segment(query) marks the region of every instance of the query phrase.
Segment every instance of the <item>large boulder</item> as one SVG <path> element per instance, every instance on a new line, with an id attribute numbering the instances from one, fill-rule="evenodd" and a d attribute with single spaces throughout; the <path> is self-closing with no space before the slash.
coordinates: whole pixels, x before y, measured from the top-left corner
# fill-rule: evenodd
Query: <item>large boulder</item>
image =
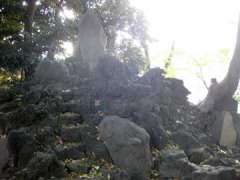
<path id="1" fill-rule="evenodd" d="M 178 79 L 172 78 L 164 78 L 164 72 L 162 69 L 158 68 L 152 68 L 141 77 L 138 81 L 138 83 L 151 86 L 152 88 L 152 92 L 159 93 L 164 96 L 165 95 L 166 95 L 164 91 L 168 90 L 167 91 L 167 95 L 168 95 L 177 103 L 181 104 L 186 103 L 187 99 L 187 95 L 190 93 L 184 86 L 184 85 L 183 81 Z"/>
<path id="2" fill-rule="evenodd" d="M 139 118 L 137 124 L 142 127 L 146 129 L 146 131 L 150 134 L 151 144 L 154 147 L 159 149 L 162 148 L 168 143 L 169 139 L 167 132 L 164 128 L 164 127 L 161 122 L 161 118 L 157 116 L 157 115 L 153 113 L 150 113 L 145 116 L 146 118 L 147 119 L 143 119 Z"/>
<path id="3" fill-rule="evenodd" d="M 142 128 L 131 122 L 127 119 L 121 118 L 117 116 L 108 116 L 103 119 L 99 126 L 100 136 L 105 143 L 115 164 L 121 168 L 126 170 L 130 174 L 131 178 L 144 180 L 148 179 L 149 172 L 151 167 L 151 154 L 149 144 L 150 138 L 147 132 Z"/>
<path id="4" fill-rule="evenodd" d="M 156 148 L 163 148 L 166 144 L 168 140 L 167 134 L 162 123 L 163 122 L 161 118 L 157 113 L 158 112 L 160 107 L 159 106 L 152 98 L 142 98 L 142 99 L 138 101 L 134 104 L 133 109 L 133 121 L 148 132 L 150 136 L 151 145 Z"/>

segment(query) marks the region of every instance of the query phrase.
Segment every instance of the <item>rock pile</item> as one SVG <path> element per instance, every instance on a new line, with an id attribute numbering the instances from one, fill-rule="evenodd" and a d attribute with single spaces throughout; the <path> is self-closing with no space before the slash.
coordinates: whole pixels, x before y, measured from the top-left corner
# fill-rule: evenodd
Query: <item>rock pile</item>
<path id="1" fill-rule="evenodd" d="M 183 85 L 183 81 L 164 77 L 164 72 L 158 68 L 151 69 L 141 77 L 131 74 L 126 66 L 110 56 L 106 56 L 101 60 L 105 65 L 99 64 L 94 73 L 80 74 L 68 74 L 70 66 L 61 66 L 68 69 L 58 72 L 62 75 L 65 71 L 64 78 L 56 81 L 45 79 L 49 76 L 43 76 L 44 81 L 49 83 L 41 83 L 41 76 L 21 86 L 15 91 L 10 91 L 9 98 L 0 100 L 2 104 L 0 105 L 1 117 L 1 132 L 7 135 L 9 152 L 11 156 L 8 160 L 8 166 L 6 166 L 7 161 L 1 161 L 4 172 L 2 174 L 5 178 L 20 179 L 49 179 L 50 177 L 71 179 L 89 177 L 101 179 L 125 180 L 136 179 L 161 179 L 166 178 L 191 179 L 220 179 L 229 180 L 238 176 L 240 156 L 240 151 L 238 147 L 231 148 L 221 147 L 215 144 L 212 135 L 209 124 L 205 123 L 210 116 L 201 114 L 198 109 L 188 103 L 187 96 L 189 92 Z M 47 66 L 50 73 L 52 66 Z"/>

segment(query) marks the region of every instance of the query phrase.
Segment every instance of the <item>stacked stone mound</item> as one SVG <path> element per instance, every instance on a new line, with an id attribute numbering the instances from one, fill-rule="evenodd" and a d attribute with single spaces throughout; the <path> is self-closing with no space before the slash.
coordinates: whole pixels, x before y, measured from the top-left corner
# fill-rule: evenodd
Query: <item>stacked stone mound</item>
<path id="1" fill-rule="evenodd" d="M 240 157 L 240 151 L 238 147 L 228 149 L 213 145 L 212 138 L 199 127 L 198 119 L 201 115 L 199 111 L 188 103 L 187 98 L 189 92 L 184 86 L 182 81 L 177 79 L 164 77 L 164 72 L 158 68 L 151 69 L 140 78 L 129 71 L 128 67 L 112 56 L 104 56 L 94 71 L 85 73 L 68 73 L 78 62 L 73 61 L 65 65 L 58 65 L 64 70 L 54 71 L 55 66 L 42 65 L 50 75 L 41 77 L 39 70 L 33 80 L 15 88 L 15 91 L 6 91 L 0 98 L 0 106 L 1 128 L 2 134 L 7 135 L 10 158 L 7 167 L 5 162 L 1 167 L 3 171 L 2 176 L 6 179 L 28 180 L 43 179 L 91 179 L 134 180 L 161 179 L 188 179 L 193 180 L 198 178 L 207 179 L 222 179 L 226 180 L 234 179 L 239 166 L 237 161 Z"/>

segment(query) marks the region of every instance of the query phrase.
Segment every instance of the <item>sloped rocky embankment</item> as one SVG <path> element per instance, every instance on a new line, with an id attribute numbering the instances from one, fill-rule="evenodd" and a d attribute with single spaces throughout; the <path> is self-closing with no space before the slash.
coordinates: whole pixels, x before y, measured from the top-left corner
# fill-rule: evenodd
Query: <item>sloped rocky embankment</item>
<path id="1" fill-rule="evenodd" d="M 202 114 L 187 101 L 188 90 L 184 86 L 181 80 L 170 78 L 165 78 L 163 71 L 157 68 L 152 69 L 141 77 L 134 76 L 128 71 L 127 67 L 111 56 L 106 56 L 97 67 L 94 73 L 89 73 L 74 63 L 65 65 L 54 62 L 44 62 L 39 65 L 34 78 L 31 82 L 27 82 L 10 89 L 1 89 L 0 104 L 1 141 L 0 156 L 1 179 L 22 180 L 73 179 L 80 180 L 84 179 L 101 180 L 159 179 L 220 180 L 239 180 L 240 147 L 227 148 L 218 146 L 214 141 L 211 130 L 215 120 L 211 114 Z"/>

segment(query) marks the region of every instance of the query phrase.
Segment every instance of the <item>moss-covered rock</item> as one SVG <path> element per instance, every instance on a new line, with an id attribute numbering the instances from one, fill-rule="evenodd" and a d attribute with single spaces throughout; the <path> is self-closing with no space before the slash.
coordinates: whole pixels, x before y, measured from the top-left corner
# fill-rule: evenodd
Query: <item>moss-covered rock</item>
<path id="1" fill-rule="evenodd" d="M 34 156 L 29 162 L 26 167 L 26 168 L 21 171 L 18 176 L 18 179 L 31 180 L 38 180 L 39 178 L 50 179 L 53 177 L 60 178 L 64 177 L 66 173 L 64 168 L 64 164 L 60 161 L 57 158 L 54 154 L 50 154 L 41 152 L 36 152 Z"/>
<path id="2" fill-rule="evenodd" d="M 8 139 L 8 146 L 10 154 L 13 156 L 14 164 L 14 166 L 20 167 L 24 167 L 32 157 L 34 152 L 36 151 L 37 147 L 36 143 L 32 136 L 26 131 L 28 130 L 24 128 L 20 128 L 22 129 L 13 130 L 9 132 Z"/>

